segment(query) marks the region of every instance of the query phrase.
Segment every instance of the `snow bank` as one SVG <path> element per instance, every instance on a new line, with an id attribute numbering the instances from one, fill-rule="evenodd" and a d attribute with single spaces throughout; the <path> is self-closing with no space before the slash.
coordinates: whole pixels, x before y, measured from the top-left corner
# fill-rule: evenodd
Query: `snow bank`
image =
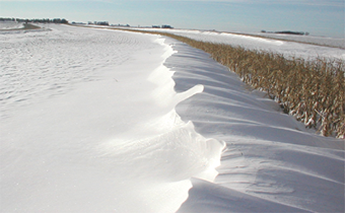
<path id="1" fill-rule="evenodd" d="M 344 212 L 344 141 L 319 136 L 279 110 L 279 106 L 259 92 L 251 90 L 241 82 L 237 75 L 212 60 L 209 55 L 175 40 L 158 36 L 101 29 L 89 29 L 77 27 L 50 25 L 51 31 L 9 35 L 0 34 L 1 66 L 3 70 L 0 85 L 1 120 L 0 125 L 0 180 L 1 211 L 9 212 L 205 212 Z M 270 46 L 280 46 L 276 43 L 251 39 L 248 45 L 253 46 L 255 42 L 265 42 Z M 206 39 L 221 38 L 211 33 Z"/>
<path id="2" fill-rule="evenodd" d="M 52 32 L 23 34 L 4 36 L 1 49 L 6 57 L 2 58 L 1 65 L 4 69 L 5 79 L 1 88 L 1 109 L 2 117 L 0 125 L 1 186 L 1 211 L 11 212 L 175 212 L 186 199 L 191 185 L 191 176 L 211 181 L 218 175 L 214 168 L 219 165 L 220 157 L 224 144 L 212 139 L 206 139 L 195 131 L 192 122 L 183 122 L 174 109 L 177 104 L 203 90 L 202 86 L 198 85 L 182 93 L 175 93 L 174 88 L 173 73 L 163 65 L 165 59 L 174 53 L 169 45 L 164 44 L 164 39 L 157 36 L 52 25 Z"/>
<path id="3" fill-rule="evenodd" d="M 199 84 L 204 85 L 204 91 L 191 97 L 177 106 L 177 112 L 184 120 L 190 120 L 194 123 L 196 131 L 207 137 L 213 138 L 226 142 L 227 148 L 222 157 L 221 166 L 217 168 L 219 174 L 216 178 L 214 183 L 207 182 L 194 179 L 188 200 L 183 204 L 179 212 L 323 212 L 344 212 L 344 140 L 322 137 L 307 129 L 293 118 L 281 112 L 278 105 L 271 100 L 265 98 L 265 94 L 255 91 L 251 91 L 238 77 L 235 73 L 230 72 L 226 67 L 216 63 L 205 53 L 178 42 L 173 46 L 178 52 L 167 59 L 166 65 L 176 72 L 173 77 L 176 82 L 175 91 L 182 91 Z"/>

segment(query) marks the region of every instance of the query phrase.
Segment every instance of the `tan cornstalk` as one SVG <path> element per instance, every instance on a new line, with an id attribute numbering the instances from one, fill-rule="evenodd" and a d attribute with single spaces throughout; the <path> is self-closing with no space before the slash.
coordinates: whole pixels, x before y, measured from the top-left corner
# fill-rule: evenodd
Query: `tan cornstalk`
<path id="1" fill-rule="evenodd" d="M 282 54 L 258 50 L 254 50 L 246 49 L 242 47 L 216 43 L 197 41 L 192 39 L 167 33 L 141 31 L 139 32 L 157 34 L 171 37 L 176 39 L 209 53 L 214 60 L 228 67 L 232 71 L 236 72 L 244 82 L 259 90 L 266 91 L 269 97 L 277 101 L 286 113 L 293 115 L 296 119 L 301 121 L 309 128 L 314 128 L 324 136 L 333 136 L 344 139 L 345 133 L 345 61 L 338 59 L 331 60 L 324 58 L 319 58 L 315 60 L 307 60 L 300 58 L 286 58 Z"/>

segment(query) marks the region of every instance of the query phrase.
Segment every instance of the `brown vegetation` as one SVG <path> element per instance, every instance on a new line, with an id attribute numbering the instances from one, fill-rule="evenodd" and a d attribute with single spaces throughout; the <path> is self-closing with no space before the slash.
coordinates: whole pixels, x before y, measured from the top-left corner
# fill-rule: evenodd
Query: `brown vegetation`
<path id="1" fill-rule="evenodd" d="M 242 47 L 235 47 L 230 45 L 198 41 L 188 38 L 167 33 L 162 33 L 142 31 L 140 32 L 159 34 L 176 39 L 209 53 L 214 60 L 228 67 L 232 71 L 236 72 L 244 82 L 250 85 L 254 88 L 267 92 L 268 96 L 278 102 L 286 113 L 293 115 L 296 119 L 304 123 L 309 128 L 315 128 L 320 133 L 325 136 L 334 136 L 345 139 L 345 60 L 320 58 L 313 60 L 307 60 L 300 58 L 296 58 L 288 59 L 281 54 L 264 51 L 246 49 Z"/>

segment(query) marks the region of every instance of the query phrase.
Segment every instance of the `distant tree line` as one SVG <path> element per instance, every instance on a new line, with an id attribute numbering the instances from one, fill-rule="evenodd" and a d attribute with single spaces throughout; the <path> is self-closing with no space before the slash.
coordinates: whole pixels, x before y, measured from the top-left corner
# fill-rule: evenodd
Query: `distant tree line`
<path id="1" fill-rule="evenodd" d="M 64 19 L 58 18 L 50 19 L 46 18 L 48 19 L 29 19 L 13 18 L 0 18 L 0 21 L 11 21 L 22 22 L 29 23 L 27 22 L 40 23 L 58 23 L 67 24 L 68 22 L 67 20 L 63 18 Z"/>
<path id="2" fill-rule="evenodd" d="M 31 19 L 13 18 L 1 18 L 0 16 L 0 21 L 10 21 L 21 22 L 30 23 L 28 22 L 37 23 L 57 23 L 68 24 L 69 22 L 65 19 L 58 18 L 50 19 L 48 18 L 44 19 Z M 88 24 L 91 25 L 97 25 L 110 26 L 109 22 L 107 21 L 89 21 Z M 170 25 L 160 25 L 162 26 L 157 25 L 153 25 L 152 28 L 159 28 L 172 29 L 174 28 Z M 130 27 L 130 25 L 128 24 L 124 25 L 119 24 L 115 25 L 110 25 L 113 26 L 126 27 Z M 76 22 L 72 22 L 72 24 L 85 24 L 81 22 L 78 23 Z"/>
<path id="3" fill-rule="evenodd" d="M 130 27 L 130 25 L 128 24 L 112 24 L 111 26 L 125 27 Z"/>
<path id="4" fill-rule="evenodd" d="M 163 26 L 156 25 L 152 25 L 152 28 L 160 28 L 169 29 L 173 29 L 173 27 L 169 25 L 161 25 Z"/>
<path id="5" fill-rule="evenodd" d="M 89 20 L 88 25 L 96 25 L 111 26 L 126 27 L 130 27 L 130 25 L 128 24 L 112 24 L 110 25 L 108 21 L 90 21 Z M 72 23 L 73 25 L 73 22 Z"/>
<path id="6" fill-rule="evenodd" d="M 89 26 L 91 24 L 98 25 L 109 26 L 109 22 L 107 21 L 96 21 L 92 22 L 88 22 Z"/>
<path id="7" fill-rule="evenodd" d="M 261 32 L 263 33 L 267 33 L 280 34 L 285 34 L 300 35 L 309 35 L 309 33 L 307 32 L 289 31 L 276 31 L 274 32 L 262 30 Z"/>

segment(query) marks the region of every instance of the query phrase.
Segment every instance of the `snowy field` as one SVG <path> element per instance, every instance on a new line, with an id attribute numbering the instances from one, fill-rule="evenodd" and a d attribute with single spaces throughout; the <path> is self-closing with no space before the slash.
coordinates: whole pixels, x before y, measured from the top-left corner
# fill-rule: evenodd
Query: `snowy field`
<path id="1" fill-rule="evenodd" d="M 159 36 L 102 29 L 95 29 L 52 24 L 43 26 L 51 30 L 21 32 L 8 34 L 0 32 L 0 145 L 0 212 L 7 212 L 340 212 L 344 212 L 344 141 L 320 136 L 305 128 L 291 117 L 281 112 L 278 105 L 259 92 L 252 91 L 225 67 L 213 61 L 206 53 L 169 38 Z M 326 55 L 330 54 L 329 50 L 314 46 L 313 48 Z M 332 53 L 337 57 L 344 58 L 344 50 Z M 203 39 L 214 40 L 215 35 L 203 35 Z M 310 44 L 295 51 L 311 50 Z M 248 45 L 257 45 L 248 41 Z"/>
<path id="2" fill-rule="evenodd" d="M 0 30 L 16 29 L 20 29 L 25 27 L 24 26 L 23 23 L 21 23 L 13 21 L 0 21 Z"/>
<path id="3" fill-rule="evenodd" d="M 306 42 L 323 45 L 327 46 L 336 47 L 340 48 L 345 49 L 345 38 L 338 38 L 330 37 L 318 36 L 308 35 L 304 36 L 296 35 L 280 34 L 260 33 L 251 33 L 249 34 L 267 37 L 272 38 L 288 40 L 302 42 Z"/>
<path id="4" fill-rule="evenodd" d="M 241 46 L 245 48 L 269 51 L 283 54 L 287 57 L 300 57 L 308 59 L 313 59 L 318 57 L 335 58 L 339 58 L 345 60 L 345 38 L 332 38 L 326 37 L 306 36 L 284 35 L 279 35 L 256 33 L 257 34 L 252 33 L 254 36 L 244 35 L 223 32 L 209 31 L 191 30 L 169 29 L 141 28 L 139 29 L 141 30 L 162 32 L 166 32 L 191 38 L 197 40 L 218 43 L 222 43 L 237 46 Z M 311 45 L 295 42 L 289 42 L 284 40 L 304 42 L 308 42 L 317 44 L 334 46 L 336 48 L 316 45 Z M 264 36 L 275 38 L 275 39 L 256 37 L 255 36 Z M 284 39 L 282 40 L 275 40 L 277 39 Z M 132 29 L 138 29 L 137 27 Z"/>

